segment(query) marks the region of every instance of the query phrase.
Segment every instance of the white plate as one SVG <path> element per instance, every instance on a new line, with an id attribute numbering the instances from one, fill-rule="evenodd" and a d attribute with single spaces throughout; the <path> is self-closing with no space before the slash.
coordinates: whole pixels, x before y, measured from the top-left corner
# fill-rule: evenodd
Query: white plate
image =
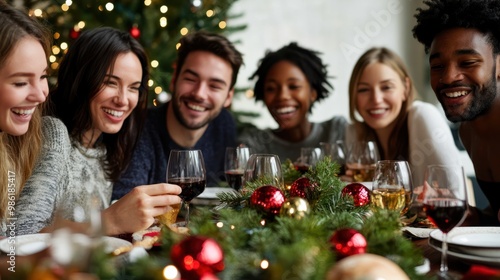
<path id="1" fill-rule="evenodd" d="M 372 188 L 373 182 L 369 181 L 365 182 L 358 182 L 362 184 L 370 190 L 372 190 Z"/>
<path id="2" fill-rule="evenodd" d="M 15 252 L 14 253 L 19 256 L 24 256 L 33 254 L 41 251 L 48 247 L 48 240 L 50 240 L 50 233 L 41 233 L 39 234 L 22 235 L 10 238 L 7 238 L 0 240 L 0 250 L 7 254 Z"/>
<path id="3" fill-rule="evenodd" d="M 460 253 L 471 255 L 493 258 L 500 258 L 500 227 L 459 227 L 454 229 L 449 233 L 447 238 L 450 250 Z M 441 230 L 435 230 L 430 233 L 430 238 L 437 240 L 441 242 L 443 236 Z"/>
<path id="4" fill-rule="evenodd" d="M 453 251 L 449 248 L 448 253 L 449 256 L 452 256 L 470 264 L 482 264 L 494 267 L 496 267 L 500 268 L 500 258 L 496 258 L 486 257 L 471 255 Z M 433 244 L 439 242 L 434 239 L 429 239 L 429 245 L 435 249 L 441 252 L 440 242 L 439 244 Z"/>
<path id="5" fill-rule="evenodd" d="M 236 192 L 234 189 L 230 188 L 215 187 L 211 187 L 209 188 L 205 188 L 204 192 L 203 192 L 196 198 L 201 199 L 218 199 L 217 194 L 225 192 Z"/>
<path id="6" fill-rule="evenodd" d="M 0 250 L 7 254 L 12 252 L 13 249 L 17 256 L 24 256 L 33 254 L 41 251 L 48 247 L 50 243 L 51 237 L 51 233 L 40 233 L 38 234 L 21 235 L 10 239 L 8 238 L 0 240 Z M 128 246 L 132 244 L 125 240 L 113 237 L 104 236 L 103 238 L 105 246 L 105 251 L 109 253 L 118 248 L 124 246 Z"/>

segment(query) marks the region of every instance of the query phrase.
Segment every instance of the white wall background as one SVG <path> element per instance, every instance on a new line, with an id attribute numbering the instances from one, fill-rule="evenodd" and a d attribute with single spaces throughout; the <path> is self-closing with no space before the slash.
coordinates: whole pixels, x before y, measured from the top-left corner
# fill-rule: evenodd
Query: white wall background
<path id="1" fill-rule="evenodd" d="M 348 117 L 348 83 L 353 66 L 360 55 L 369 48 L 375 46 L 384 46 L 390 48 L 403 57 L 415 81 L 418 90 L 426 96 L 423 92 L 429 92 L 426 80 L 426 72 L 427 60 L 422 46 L 412 37 L 411 30 L 415 22 L 413 16 L 416 8 L 423 0 L 240 0 L 234 4 L 231 13 L 236 14 L 243 13 L 242 17 L 229 21 L 228 24 L 248 24 L 247 29 L 229 36 L 232 41 L 240 40 L 236 47 L 244 54 L 245 65 L 240 71 L 237 86 L 243 88 L 252 88 L 255 81 L 247 80 L 257 67 L 257 63 L 264 55 L 266 50 L 276 50 L 293 41 L 323 53 L 322 58 L 328 66 L 329 75 L 334 77 L 330 81 L 334 88 L 329 98 L 315 105 L 310 120 L 319 121 L 328 119 L 335 115 L 343 115 Z M 249 120 L 260 128 L 277 126 L 264 105 L 242 95 L 233 102 L 233 108 L 238 111 L 258 111 L 261 117 Z"/>
<path id="2" fill-rule="evenodd" d="M 348 85 L 353 66 L 361 54 L 372 46 L 383 46 L 391 49 L 401 56 L 406 64 L 422 100 L 433 103 L 440 107 L 429 84 L 428 75 L 428 61 L 423 47 L 412 35 L 412 29 L 416 22 L 414 17 L 417 7 L 423 7 L 423 0 L 240 0 L 233 5 L 231 13 L 244 15 L 227 23 L 231 25 L 248 24 L 247 29 L 229 36 L 232 41 L 241 41 L 236 46 L 244 55 L 245 66 L 240 70 L 237 87 L 244 88 L 253 88 L 254 82 L 247 80 L 257 67 L 257 63 L 264 55 L 267 50 L 276 50 L 289 43 L 295 41 L 301 45 L 323 53 L 322 59 L 328 66 L 329 75 L 335 77 L 329 81 L 335 88 L 328 98 L 316 104 L 310 117 L 311 121 L 320 121 L 328 119 L 335 115 L 343 115 L 349 120 Z M 231 106 L 238 111 L 257 111 L 261 116 L 247 120 L 260 128 L 277 127 L 277 125 L 262 102 L 256 103 L 241 93 Z M 469 176 L 474 176 L 473 165 L 465 151 L 462 151 L 462 162 Z"/>

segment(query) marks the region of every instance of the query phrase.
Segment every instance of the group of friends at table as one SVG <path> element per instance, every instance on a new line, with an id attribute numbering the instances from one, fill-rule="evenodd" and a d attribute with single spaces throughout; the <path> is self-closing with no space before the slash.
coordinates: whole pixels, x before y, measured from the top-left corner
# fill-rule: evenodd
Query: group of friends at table
<path id="1" fill-rule="evenodd" d="M 254 89 L 255 99 L 264 103 L 279 127 L 275 129 L 246 128 L 238 133 L 235 121 L 228 108 L 232 102 L 239 69 L 244 57 L 225 36 L 198 31 L 182 37 L 170 86 L 171 100 L 157 107 L 147 108 L 149 64 L 144 48 L 126 32 L 108 27 L 101 27 L 83 32 L 70 47 L 60 63 L 55 86 L 49 90 L 47 57 L 50 51 L 50 28 L 0 0 L 0 203 L 1 235 L 10 236 L 9 226 L 14 222 L 16 235 L 51 231 L 56 210 L 98 198 L 105 235 L 132 233 L 147 228 L 173 205 L 181 202 L 179 185 L 164 183 L 170 149 L 198 149 L 202 151 L 206 166 L 208 187 L 215 186 L 224 178 L 224 149 L 244 142 L 255 153 L 276 153 L 282 160 L 298 158 L 301 147 L 318 146 L 320 142 L 365 140 L 376 141 L 382 159 L 405 160 L 409 162 L 415 181 L 423 181 L 424 171 L 429 164 L 460 164 L 459 153 L 446 120 L 435 106 L 420 101 L 406 66 L 397 54 L 385 47 L 371 47 L 356 62 L 349 83 L 350 121 L 340 115 L 323 122 L 311 122 L 308 118 L 316 103 L 325 99 L 333 89 L 328 80 L 327 68 L 317 51 L 305 48 L 294 42 L 264 54 L 251 78 L 256 80 Z M 471 207 L 468 219 L 470 225 L 500 225 L 500 92 L 497 88 L 500 77 L 500 3 L 493 0 L 475 1 L 429 0 L 416 13 L 417 23 L 412 31 L 415 38 L 424 45 L 429 57 L 430 83 L 449 121 L 460 123 L 460 138 L 472 160 L 478 182 L 491 205 L 484 211 Z"/>

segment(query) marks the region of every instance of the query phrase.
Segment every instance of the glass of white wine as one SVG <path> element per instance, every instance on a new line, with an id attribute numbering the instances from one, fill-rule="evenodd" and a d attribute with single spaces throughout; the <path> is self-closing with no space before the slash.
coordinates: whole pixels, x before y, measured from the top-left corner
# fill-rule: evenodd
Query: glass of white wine
<path id="1" fill-rule="evenodd" d="M 349 150 L 348 155 L 346 161 L 346 167 L 352 177 L 353 181 L 357 182 L 361 182 L 372 181 L 374 177 L 374 173 L 376 164 L 380 157 L 378 149 L 376 143 L 372 141 L 357 141 L 352 144 Z"/>
<path id="2" fill-rule="evenodd" d="M 412 193 L 413 189 L 412 184 L 411 172 L 407 161 L 383 160 L 377 162 L 373 182 L 371 196 L 371 204 L 374 209 L 386 209 L 400 212 L 402 215 L 406 214 L 412 201 Z"/>

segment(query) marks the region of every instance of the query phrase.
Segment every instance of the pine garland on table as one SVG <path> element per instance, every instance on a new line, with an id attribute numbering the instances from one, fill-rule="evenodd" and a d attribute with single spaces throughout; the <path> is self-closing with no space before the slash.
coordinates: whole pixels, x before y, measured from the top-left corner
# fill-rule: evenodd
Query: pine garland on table
<path id="1" fill-rule="evenodd" d="M 397 263 L 411 279 L 424 279 L 424 276 L 416 274 L 415 267 L 423 263 L 422 255 L 409 240 L 402 236 L 399 213 L 388 211 L 371 212 L 369 206 L 355 206 L 351 196 L 341 195 L 345 184 L 337 178 L 338 165 L 325 158 L 317 164 L 314 170 L 310 170 L 304 175 L 311 183 L 309 200 L 311 212 L 301 219 L 286 215 L 276 215 L 264 214 L 250 204 L 249 200 L 252 194 L 262 186 L 270 183 L 264 180 L 256 182 L 248 182 L 239 193 L 225 193 L 218 195 L 222 205 L 210 210 L 198 209 L 192 213 L 189 228 L 190 236 L 201 236 L 214 239 L 222 248 L 224 255 L 224 270 L 216 275 L 221 279 L 325 279 L 326 272 L 336 264 L 337 256 L 329 240 L 336 231 L 343 229 L 353 229 L 360 232 L 367 241 L 366 252 L 383 256 Z M 148 277 L 145 272 L 160 275 L 165 266 L 172 263 L 171 257 L 171 248 L 187 237 L 167 230 L 162 230 L 162 250 L 163 262 L 153 261 L 140 262 L 127 268 L 128 272 L 139 271 L 138 278 L 143 279 Z M 301 176 L 288 161 L 282 167 L 286 183 L 290 183 Z M 290 188 L 281 189 L 287 199 L 289 198 Z"/>

